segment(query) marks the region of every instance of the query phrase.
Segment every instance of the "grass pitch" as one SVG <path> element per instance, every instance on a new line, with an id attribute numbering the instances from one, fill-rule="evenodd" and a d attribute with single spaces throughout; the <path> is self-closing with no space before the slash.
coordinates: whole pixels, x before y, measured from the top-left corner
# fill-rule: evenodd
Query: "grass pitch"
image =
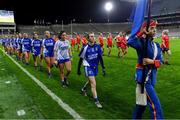
<path id="1" fill-rule="evenodd" d="M 93 101 L 90 97 L 85 97 L 80 94 L 80 90 L 82 86 L 86 80 L 83 74 L 81 76 L 77 76 L 78 53 L 76 51 L 73 55 L 72 68 L 72 72 L 69 78 L 70 82 L 70 88 L 62 88 L 60 85 L 59 70 L 54 67 L 52 71 L 53 75 L 51 79 L 48 79 L 45 66 L 44 65 L 43 71 L 34 70 L 32 58 L 30 64 L 31 65 L 27 66 L 19 62 L 20 64 L 41 81 L 53 92 L 58 96 L 63 99 L 64 102 L 68 104 L 77 112 L 84 118 L 89 119 L 105 119 L 131 118 L 132 116 L 133 109 L 135 105 L 135 85 L 134 76 L 136 60 L 137 59 L 135 50 L 129 47 L 128 53 L 123 60 L 117 57 L 117 48 L 115 46 L 112 50 L 112 54 L 111 57 L 107 57 L 107 50 L 105 47 L 105 54 L 104 59 L 107 75 L 104 77 L 102 76 L 101 67 L 99 67 L 99 74 L 96 79 L 97 79 L 97 90 L 100 101 L 103 106 L 102 110 L 96 108 Z M 72 118 L 69 114 L 59 107 L 57 103 L 55 102 L 43 91 L 9 59 L 0 52 L 0 67 L 2 68 L 0 71 L 0 118 L 39 118 L 54 118 L 58 119 L 59 118 L 63 119 Z M 161 102 L 164 113 L 165 118 L 169 119 L 176 118 L 180 118 L 180 74 L 180 40 L 174 38 L 171 42 L 171 50 L 172 54 L 170 63 L 172 64 L 170 66 L 162 65 L 157 74 L 157 79 L 156 90 Z M 15 113 L 20 109 L 24 109 L 27 113 L 23 116 L 19 116 Z M 149 115 L 148 106 L 143 118 L 150 118 Z M 5 84 L 6 81 L 11 81 L 11 84 Z M 91 97 L 90 88 L 88 92 Z M 83 66 L 81 70 L 83 72 Z"/>

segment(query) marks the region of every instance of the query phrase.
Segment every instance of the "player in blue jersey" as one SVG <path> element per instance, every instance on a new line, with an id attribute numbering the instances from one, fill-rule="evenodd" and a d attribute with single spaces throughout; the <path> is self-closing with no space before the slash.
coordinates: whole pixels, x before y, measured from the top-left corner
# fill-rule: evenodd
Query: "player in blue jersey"
<path id="1" fill-rule="evenodd" d="M 16 57 L 17 61 L 19 57 L 18 56 L 18 43 L 19 35 L 17 33 L 15 36 L 15 44 L 16 48 L 15 53 L 16 51 L 15 55 L 16 53 Z"/>
<path id="2" fill-rule="evenodd" d="M 4 50 L 5 50 L 5 46 L 6 40 L 4 36 L 2 39 L 2 45 Z"/>
<path id="3" fill-rule="evenodd" d="M 79 55 L 80 59 L 78 65 L 78 70 L 77 72 L 79 76 L 81 73 L 80 69 L 82 62 L 84 67 L 85 72 L 85 76 L 86 76 L 88 80 L 82 89 L 82 92 L 86 93 L 86 87 L 90 82 L 91 89 L 95 103 L 98 108 L 102 108 L 102 106 L 99 101 L 96 89 L 96 81 L 95 77 L 97 76 L 98 72 L 98 65 L 100 61 L 102 67 L 103 73 L 104 76 L 105 74 L 105 69 L 102 57 L 102 53 L 101 46 L 95 43 L 94 33 L 91 33 L 87 34 L 88 45 L 87 45 L 84 47 L 82 49 Z"/>
<path id="4" fill-rule="evenodd" d="M 4 36 L 3 42 L 4 50 L 7 54 L 8 51 L 8 36 Z"/>
<path id="5" fill-rule="evenodd" d="M 55 43 L 54 52 L 55 60 L 55 64 L 57 64 L 59 68 L 60 72 L 61 82 L 62 86 L 65 87 L 69 85 L 68 78 L 69 75 L 71 71 L 71 56 L 72 56 L 70 48 L 71 48 L 70 45 L 69 41 L 67 39 L 66 41 L 66 36 L 67 36 L 65 31 L 61 31 L 59 35 L 58 36 L 59 40 Z M 64 67 L 66 67 L 67 72 L 65 76 L 64 74 Z"/>
<path id="6" fill-rule="evenodd" d="M 18 34 L 17 42 L 17 46 L 18 56 L 17 60 L 22 60 L 22 41 L 23 37 L 21 33 Z"/>
<path id="7" fill-rule="evenodd" d="M 9 54 L 12 55 L 14 54 L 14 37 L 13 34 L 10 38 L 10 49 Z"/>
<path id="8" fill-rule="evenodd" d="M 33 39 L 31 44 L 32 48 L 32 52 L 33 56 L 34 64 L 35 69 L 37 69 L 37 65 L 38 67 L 37 63 L 37 59 L 41 60 L 40 61 L 40 71 L 42 67 L 42 42 L 39 38 L 37 33 L 34 33 Z"/>
<path id="9" fill-rule="evenodd" d="M 54 61 L 54 48 L 55 42 L 53 38 L 52 39 L 49 31 L 45 31 L 45 37 L 47 37 L 43 40 L 42 44 L 42 48 L 45 60 L 45 61 L 47 65 L 48 75 L 50 79 L 51 76 L 51 68 L 53 67 Z"/>
<path id="10" fill-rule="evenodd" d="M 162 63 L 162 52 L 159 44 L 154 42 L 154 37 L 156 32 L 156 28 L 157 22 L 153 20 L 151 20 L 150 25 L 148 32 L 146 31 L 147 23 L 148 22 L 144 22 L 140 30 L 137 34 L 130 37 L 128 41 L 128 45 L 132 47 L 136 50 L 138 57 L 136 68 L 136 76 L 135 74 L 136 79 L 135 79 L 137 84 L 136 93 L 136 107 L 133 115 L 133 119 L 142 119 L 142 116 L 145 110 L 147 104 L 149 106 L 151 115 L 151 119 L 163 119 L 163 112 L 161 106 L 160 101 L 156 93 L 155 89 L 157 69 L 159 68 Z M 147 57 L 145 58 L 143 58 L 144 51 L 144 47 L 146 40 L 148 40 L 147 49 Z M 143 65 L 145 65 L 148 67 L 144 68 L 145 70 L 145 75 L 146 77 L 145 82 L 143 80 Z M 143 95 L 141 92 L 142 87 L 141 84 L 144 82 L 145 85 L 145 92 Z M 148 39 L 146 38 L 148 35 Z"/>
<path id="11" fill-rule="evenodd" d="M 21 42 L 22 44 L 22 49 L 23 55 L 25 59 L 25 64 L 28 65 L 29 65 L 30 55 L 31 47 L 31 43 L 32 41 L 29 37 L 28 39 L 28 34 L 26 33 L 24 33 L 23 36 L 24 37 Z"/>
<path id="12" fill-rule="evenodd" d="M 13 48 L 12 49 L 13 55 L 16 55 L 16 51 L 17 47 L 15 35 L 14 34 L 12 40 L 13 38 L 12 43 Z"/>

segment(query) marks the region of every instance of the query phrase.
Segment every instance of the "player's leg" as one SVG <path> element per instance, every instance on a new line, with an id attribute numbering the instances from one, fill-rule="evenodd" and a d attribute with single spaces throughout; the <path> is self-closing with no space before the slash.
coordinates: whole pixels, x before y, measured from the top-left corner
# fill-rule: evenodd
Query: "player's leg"
<path id="1" fill-rule="evenodd" d="M 108 50 L 108 56 L 110 56 L 110 46 L 107 46 Z"/>
<path id="2" fill-rule="evenodd" d="M 28 51 L 24 52 L 25 62 L 26 65 L 30 64 L 28 62 L 28 52 L 26 52 Z"/>
<path id="3" fill-rule="evenodd" d="M 65 61 L 65 65 L 67 72 L 65 78 L 64 78 L 66 85 L 69 85 L 68 78 L 68 77 L 71 72 L 71 67 L 72 69 L 71 62 L 72 61 L 67 61 L 66 63 Z"/>
<path id="4" fill-rule="evenodd" d="M 118 48 L 118 57 L 120 57 L 121 52 L 121 48 L 119 46 Z"/>
<path id="5" fill-rule="evenodd" d="M 27 51 L 27 62 L 29 65 L 30 57 L 30 53 L 31 52 Z"/>
<path id="6" fill-rule="evenodd" d="M 163 65 L 165 63 L 166 59 L 166 54 L 164 49 L 162 49 L 163 61 Z"/>
<path id="7" fill-rule="evenodd" d="M 80 50 L 80 44 L 78 44 L 78 47 L 77 52 L 81 51 Z"/>
<path id="8" fill-rule="evenodd" d="M 54 60 L 55 62 L 54 57 L 51 56 L 50 59 L 50 67 L 52 68 L 54 64 Z"/>
<path id="9" fill-rule="evenodd" d="M 133 114 L 133 120 L 140 119 L 142 119 L 143 113 L 145 112 L 146 106 L 138 105 L 136 104 Z"/>
<path id="10" fill-rule="evenodd" d="M 58 64 L 60 72 L 61 83 L 62 87 L 66 87 L 66 84 L 64 78 L 64 65 L 65 67 L 64 63 L 58 63 L 59 65 Z"/>
<path id="11" fill-rule="evenodd" d="M 87 80 L 83 87 L 81 89 L 82 94 L 85 96 L 87 96 L 87 85 L 89 84 L 89 80 L 87 76 L 86 78 Z"/>
<path id="12" fill-rule="evenodd" d="M 109 57 L 111 54 L 112 47 L 110 45 L 109 50 Z"/>
<path id="13" fill-rule="evenodd" d="M 167 53 L 167 63 L 166 64 L 170 65 L 169 60 L 170 60 L 171 52 L 168 48 Z"/>
<path id="14" fill-rule="evenodd" d="M 39 58 L 40 60 L 40 70 L 42 70 L 43 62 L 43 54 L 41 54 Z"/>
<path id="15" fill-rule="evenodd" d="M 49 79 L 51 76 L 51 68 L 50 57 L 45 57 L 45 60 L 47 67 Z"/>
<path id="16" fill-rule="evenodd" d="M 150 106 L 151 119 L 163 119 L 163 113 L 159 99 L 154 88 L 151 84 L 147 83 L 145 87 L 146 88 L 148 103 L 149 108 Z"/>
<path id="17" fill-rule="evenodd" d="M 91 88 L 91 92 L 92 92 L 95 103 L 98 108 L 102 108 L 102 106 L 99 101 L 97 94 L 96 85 L 96 81 L 94 76 L 90 76 L 88 77 L 90 82 Z"/>
<path id="18" fill-rule="evenodd" d="M 104 56 L 104 46 L 102 46 L 102 52 Z"/>
<path id="19" fill-rule="evenodd" d="M 34 65 L 35 69 L 37 69 L 37 55 L 33 55 Z"/>

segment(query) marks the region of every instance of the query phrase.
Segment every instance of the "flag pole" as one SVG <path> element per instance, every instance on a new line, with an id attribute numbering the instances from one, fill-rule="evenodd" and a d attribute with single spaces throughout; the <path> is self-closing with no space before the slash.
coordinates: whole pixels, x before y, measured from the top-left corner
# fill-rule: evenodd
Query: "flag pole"
<path id="1" fill-rule="evenodd" d="M 147 25 L 146 30 L 148 33 L 149 30 L 151 18 L 151 8 L 152 0 L 148 0 L 148 10 Z M 144 93 L 144 89 L 146 78 L 147 76 L 145 72 L 146 70 L 147 65 L 143 65 L 143 82 L 141 84 L 142 89 L 141 87 L 141 93 Z M 146 39 L 144 40 L 146 40 L 144 45 L 144 49 L 143 52 L 144 50 L 143 54 L 143 58 L 147 58 L 147 54 L 148 44 L 149 37 L 150 36 L 146 35 Z"/>

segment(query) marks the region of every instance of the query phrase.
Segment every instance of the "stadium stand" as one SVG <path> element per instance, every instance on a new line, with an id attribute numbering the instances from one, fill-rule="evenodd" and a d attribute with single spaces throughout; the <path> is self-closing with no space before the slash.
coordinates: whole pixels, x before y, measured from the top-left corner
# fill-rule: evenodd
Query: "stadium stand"
<path id="1" fill-rule="evenodd" d="M 64 25 L 63 24 L 63 28 L 61 24 L 60 24 L 36 25 L 26 26 L 22 25 L 18 25 L 17 30 L 19 32 L 23 32 L 32 33 L 36 31 L 37 32 L 42 35 L 44 32 L 44 31 L 48 30 L 52 32 L 54 34 L 59 32 L 63 29 L 64 30 L 69 34 L 71 35 L 74 32 L 82 34 L 85 32 L 89 32 L 92 31 L 96 33 L 97 35 L 100 31 L 101 32 L 105 34 L 108 32 L 110 32 L 115 35 L 116 34 L 123 31 L 128 32 L 130 31 L 131 27 L 132 26 L 130 22 L 126 22 L 124 23 L 87 23 L 79 24 L 75 23 Z M 178 3 L 179 0 L 154 0 L 153 2 L 152 15 L 153 13 L 152 18 L 157 20 L 158 22 L 158 30 L 157 37 L 160 37 L 163 29 L 169 29 L 170 33 L 170 36 L 179 37 L 180 37 L 180 31 L 179 33 L 180 23 L 180 6 Z M 6 33 L 8 32 L 3 32 Z"/>

